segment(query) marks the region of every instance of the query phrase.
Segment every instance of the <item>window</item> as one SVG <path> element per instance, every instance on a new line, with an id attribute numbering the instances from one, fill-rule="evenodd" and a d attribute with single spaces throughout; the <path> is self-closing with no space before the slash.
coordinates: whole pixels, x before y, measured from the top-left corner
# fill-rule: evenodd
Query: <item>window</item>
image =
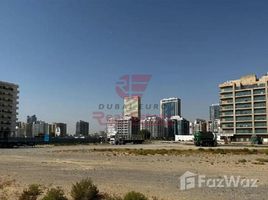
<path id="1" fill-rule="evenodd" d="M 253 92 L 253 94 L 258 94 L 256 95 L 261 94 L 265 94 L 265 89 L 255 89 Z"/>
<path id="2" fill-rule="evenodd" d="M 247 103 L 245 104 L 236 104 L 236 108 L 251 108 L 251 103 Z"/>
<path id="3" fill-rule="evenodd" d="M 253 118 L 256 120 L 266 120 L 266 115 L 262 116 L 261 114 L 260 116 L 258 115 Z"/>
<path id="4" fill-rule="evenodd" d="M 252 120 L 252 117 L 250 116 L 240 116 L 236 117 L 237 122 L 238 121 L 241 121 Z"/>
<path id="5" fill-rule="evenodd" d="M 236 114 L 240 115 L 245 114 L 251 114 L 252 113 L 251 109 L 249 110 L 238 110 L 237 109 Z"/>
<path id="6" fill-rule="evenodd" d="M 238 129 L 237 128 L 236 133 L 252 133 L 252 129 Z"/>
<path id="7" fill-rule="evenodd" d="M 259 127 L 257 126 L 261 127 L 265 127 L 266 126 L 266 122 L 255 122 L 255 126 L 256 126 Z"/>
<path id="8" fill-rule="evenodd" d="M 241 122 L 235 124 L 237 125 L 235 126 L 240 127 L 252 127 L 252 123 L 250 122 L 245 122 L 247 123 Z"/>
<path id="9" fill-rule="evenodd" d="M 251 91 L 249 90 L 247 91 L 242 91 L 236 92 L 236 96 L 242 96 L 247 95 L 251 95 Z"/>
<path id="10" fill-rule="evenodd" d="M 258 114 L 259 113 L 266 113 L 266 109 L 264 108 L 262 109 L 254 109 L 254 112 Z"/>
<path id="11" fill-rule="evenodd" d="M 265 96 L 254 96 L 254 101 L 262 101 L 266 100 Z"/>
<path id="12" fill-rule="evenodd" d="M 250 102 L 251 101 L 251 97 L 243 97 L 241 98 L 236 98 L 236 102 L 240 102 L 238 103 L 243 102 Z"/>

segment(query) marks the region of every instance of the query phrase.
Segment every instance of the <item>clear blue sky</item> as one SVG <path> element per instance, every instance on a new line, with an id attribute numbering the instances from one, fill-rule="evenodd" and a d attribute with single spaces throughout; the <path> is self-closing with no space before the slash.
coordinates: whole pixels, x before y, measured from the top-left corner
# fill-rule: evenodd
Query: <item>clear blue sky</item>
<path id="1" fill-rule="evenodd" d="M 208 118 L 208 105 L 218 102 L 218 84 L 227 80 L 234 79 L 250 73 L 256 73 L 259 77 L 268 71 L 268 1 L 236 0 L 201 0 L 84 0 L 0 0 L 0 80 L 14 82 L 20 85 L 19 120 L 25 121 L 27 115 L 36 114 L 39 119 L 51 122 L 55 121 L 68 123 L 69 132 L 72 132 L 76 121 L 82 119 L 90 122 L 91 131 L 105 129 L 97 125 L 91 113 L 98 110 L 98 104 L 122 103 L 122 99 L 117 95 L 114 88 L 119 77 L 125 74 L 151 74 L 152 78 L 142 99 L 143 103 L 158 103 L 161 98 L 175 96 L 182 99 L 182 112 L 184 117 L 191 120 L 198 118 Z"/>

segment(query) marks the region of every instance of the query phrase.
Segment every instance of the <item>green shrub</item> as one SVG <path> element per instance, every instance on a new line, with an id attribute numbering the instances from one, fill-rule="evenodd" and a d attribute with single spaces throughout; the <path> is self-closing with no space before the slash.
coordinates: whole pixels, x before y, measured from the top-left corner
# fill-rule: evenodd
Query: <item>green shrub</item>
<path id="1" fill-rule="evenodd" d="M 99 199 L 106 200 L 121 200 L 123 199 L 119 196 L 115 195 L 111 195 L 107 193 L 103 193 L 99 194 Z"/>
<path id="2" fill-rule="evenodd" d="M 268 159 L 266 158 L 257 158 L 256 161 L 263 162 L 268 162 Z"/>
<path id="3" fill-rule="evenodd" d="M 248 161 L 245 159 L 241 159 L 237 161 L 240 163 L 246 163 Z"/>
<path id="4" fill-rule="evenodd" d="M 148 198 L 143 194 L 138 192 L 132 191 L 130 192 L 129 192 L 124 196 L 124 200 L 148 200 Z"/>
<path id="5" fill-rule="evenodd" d="M 25 189 L 19 198 L 19 200 L 36 200 L 39 195 L 42 194 L 42 190 L 40 189 L 40 185 L 34 184 L 30 185 L 29 185 L 28 189 Z"/>
<path id="6" fill-rule="evenodd" d="M 45 196 L 44 196 L 42 200 L 67 200 L 67 199 L 64 194 L 64 192 L 61 188 L 57 187 L 58 188 L 53 188 L 49 190 L 48 191 Z"/>
<path id="7" fill-rule="evenodd" d="M 76 183 L 72 186 L 71 195 L 74 200 L 93 200 L 98 199 L 99 195 L 99 191 L 95 185 L 92 182 L 90 178 L 86 178 L 88 179 L 84 179 L 79 182 Z"/>

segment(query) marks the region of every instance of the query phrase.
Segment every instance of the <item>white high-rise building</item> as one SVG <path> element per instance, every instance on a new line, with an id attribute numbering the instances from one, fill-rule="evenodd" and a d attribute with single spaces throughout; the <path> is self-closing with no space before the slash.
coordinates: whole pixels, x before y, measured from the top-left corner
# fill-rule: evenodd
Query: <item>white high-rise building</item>
<path id="1" fill-rule="evenodd" d="M 117 129 L 116 120 L 114 118 L 110 118 L 109 120 L 108 118 L 107 125 L 107 138 L 110 138 L 116 135 L 117 131 Z"/>

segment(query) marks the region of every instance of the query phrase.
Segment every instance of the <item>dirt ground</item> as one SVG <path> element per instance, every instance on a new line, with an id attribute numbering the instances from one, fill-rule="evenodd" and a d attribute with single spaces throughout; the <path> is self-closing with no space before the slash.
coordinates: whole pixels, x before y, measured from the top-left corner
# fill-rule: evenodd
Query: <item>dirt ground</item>
<path id="1" fill-rule="evenodd" d="M 268 155 L 264 154 L 259 154 L 237 155 L 229 154 L 193 153 L 185 155 L 134 155 L 122 152 L 104 151 L 99 151 L 99 149 L 121 148 L 152 149 L 197 149 L 196 147 L 188 145 L 157 143 L 159 144 L 129 145 L 118 146 L 106 145 L 89 145 L 67 146 L 41 146 L 33 148 L 0 149 L 0 199 L 2 200 L 1 195 L 13 200 L 17 198 L 22 189 L 33 183 L 41 184 L 46 187 L 62 186 L 67 196 L 73 183 L 89 176 L 102 192 L 121 195 L 133 190 L 141 192 L 145 194 L 149 197 L 155 196 L 159 199 L 174 200 L 201 200 L 206 199 L 229 200 L 256 200 L 267 199 L 268 193 L 268 161 L 258 162 L 259 157 L 268 160 Z M 200 175 L 204 175 L 208 178 L 221 178 L 225 176 L 239 176 L 244 179 L 257 179 L 257 187 L 252 188 L 244 187 L 235 188 L 231 187 L 212 188 L 203 186 L 187 190 L 180 190 L 180 177 L 187 171 Z"/>

